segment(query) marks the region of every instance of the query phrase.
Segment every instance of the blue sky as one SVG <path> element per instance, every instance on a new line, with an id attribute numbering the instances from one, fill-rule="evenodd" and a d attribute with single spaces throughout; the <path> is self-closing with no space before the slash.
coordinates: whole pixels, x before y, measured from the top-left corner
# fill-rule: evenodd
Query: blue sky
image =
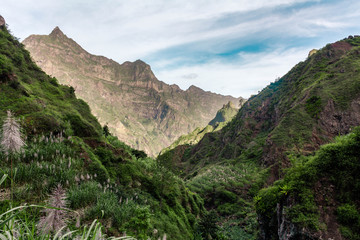
<path id="1" fill-rule="evenodd" d="M 192 84 L 209 91 L 228 95 L 248 97 L 256 93 L 278 77 L 282 76 L 297 63 L 306 59 L 308 52 L 314 48 L 318 49 L 330 43 L 351 35 L 360 34 L 360 1 L 356 0 L 335 1 L 331 0 L 204 0 L 104 0 L 100 1 L 90 0 L 36 0 L 2 0 L 0 13 L 6 20 L 13 33 L 22 40 L 31 34 L 49 34 L 55 26 L 59 26 L 67 36 L 72 38 L 90 53 L 108 57 L 120 63 L 140 59 L 149 63 L 158 79 L 170 84 L 175 83 L 185 90 Z"/>

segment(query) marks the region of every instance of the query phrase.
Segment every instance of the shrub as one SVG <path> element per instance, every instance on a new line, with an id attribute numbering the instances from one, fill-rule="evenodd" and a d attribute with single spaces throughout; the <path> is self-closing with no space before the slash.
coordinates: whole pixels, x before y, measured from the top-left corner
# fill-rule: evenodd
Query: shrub
<path id="1" fill-rule="evenodd" d="M 341 223 L 353 226 L 359 226 L 360 228 L 360 215 L 358 211 L 355 206 L 356 205 L 349 204 L 345 204 L 340 206 L 337 208 L 337 215 L 338 219 Z"/>
<path id="2" fill-rule="evenodd" d="M 312 117 L 314 118 L 318 118 L 319 114 L 321 111 L 322 104 L 321 99 L 319 96 L 312 96 L 306 101 L 305 108 L 306 112 Z"/>

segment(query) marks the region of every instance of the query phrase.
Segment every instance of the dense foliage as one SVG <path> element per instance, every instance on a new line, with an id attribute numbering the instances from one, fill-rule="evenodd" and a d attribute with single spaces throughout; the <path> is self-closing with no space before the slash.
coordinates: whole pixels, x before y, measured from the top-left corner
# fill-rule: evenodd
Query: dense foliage
<path id="1" fill-rule="evenodd" d="M 201 198 L 186 188 L 184 182 L 141 151 L 132 149 L 111 135 L 106 127 L 102 128 L 95 117 L 91 113 L 88 105 L 83 101 L 75 97 L 73 88 L 58 84 L 56 79 L 48 76 L 33 63 L 28 52 L 23 47 L 5 28 L 0 28 L 0 123 L 6 120 L 6 112 L 10 109 L 18 120 L 26 144 L 19 153 L 15 153 L 8 157 L 3 150 L 0 154 L 0 179 L 3 175 L 5 180 L 1 186 L 0 204 L 1 212 L 5 212 L 9 207 L 27 203 L 46 204 L 49 196 L 59 184 L 65 189 L 68 207 L 80 214 L 81 222 L 86 225 L 91 224 L 94 219 L 98 219 L 103 224 L 108 235 L 120 236 L 125 233 L 140 239 L 168 237 L 172 239 L 192 239 L 198 219 L 203 213 L 203 204 Z M 31 213 L 31 219 L 26 220 L 30 227 L 36 228 L 36 223 L 44 214 L 39 210 L 26 208 L 27 217 Z M 14 182 L 13 201 L 9 197 L 11 182 Z M 68 227 L 74 228 L 76 220 L 70 216 Z M 9 158 L 13 160 L 13 171 L 10 165 Z"/>
<path id="2" fill-rule="evenodd" d="M 360 227 L 360 205 L 358 200 L 360 189 L 360 179 L 359 175 L 360 167 L 360 127 L 358 127 L 350 134 L 336 138 L 335 142 L 322 146 L 313 156 L 293 158 L 294 166 L 288 169 L 284 178 L 276 182 L 270 187 L 261 190 L 256 199 L 256 209 L 259 215 L 263 217 L 266 233 L 269 238 L 277 236 L 276 227 L 278 221 L 271 221 L 277 218 L 277 214 L 278 204 L 283 204 L 286 208 L 286 215 L 289 220 L 296 225 L 299 229 L 303 228 L 313 231 L 325 230 L 326 226 L 329 226 L 329 220 L 326 216 L 336 215 L 337 219 L 341 225 L 340 231 L 346 239 L 360 239 L 359 231 Z"/>

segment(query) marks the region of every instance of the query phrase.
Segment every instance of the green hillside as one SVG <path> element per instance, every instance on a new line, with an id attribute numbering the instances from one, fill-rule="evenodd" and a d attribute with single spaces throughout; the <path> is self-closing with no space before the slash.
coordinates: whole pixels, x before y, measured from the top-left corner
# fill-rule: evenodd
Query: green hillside
<path id="1" fill-rule="evenodd" d="M 32 62 L 29 53 L 3 25 L 0 29 L 0 120 L 1 127 L 8 119 L 6 111 L 10 110 L 20 124 L 25 144 L 20 152 L 7 155 L 4 147 L 0 153 L 0 191 L 0 212 L 4 213 L 8 208 L 26 204 L 47 204 L 56 193 L 55 188 L 60 185 L 66 194 L 67 207 L 72 210 L 67 218 L 69 231 L 75 229 L 76 216 L 80 216 L 81 224 L 89 226 L 93 219 L 98 219 L 104 225 L 103 232 L 109 235 L 120 236 L 125 233 L 138 239 L 158 238 L 181 239 L 192 239 L 195 233 L 196 223 L 203 212 L 203 202 L 201 198 L 187 189 L 183 181 L 161 166 L 154 160 L 147 157 L 145 153 L 131 148 L 109 134 L 104 135 L 102 127 L 91 113 L 88 105 L 83 101 L 76 98 L 73 87 L 60 85 L 56 79 L 48 76 Z M 47 215 L 35 207 L 0 216 L 0 234 L 5 234 L 12 228 L 27 237 L 20 239 L 46 239 L 38 237 L 38 221 Z M 4 130 L 1 139 L 9 137 Z M 6 225 L 16 218 L 15 225 Z M 11 192 L 11 180 L 14 186 Z"/>
<path id="2" fill-rule="evenodd" d="M 337 137 L 335 142 L 323 146 L 312 156 L 300 156 L 291 158 L 294 166 L 287 170 L 284 178 L 276 182 L 271 186 L 261 190 L 255 199 L 256 203 L 256 207 L 262 227 L 261 237 L 264 239 L 276 239 L 282 236 L 286 236 L 292 239 L 302 239 L 306 236 L 314 236 L 314 240 L 323 237 L 335 239 L 360 239 L 360 206 L 359 202 L 360 180 L 358 172 L 360 171 L 360 128 L 356 127 L 353 132 L 345 136 Z"/>

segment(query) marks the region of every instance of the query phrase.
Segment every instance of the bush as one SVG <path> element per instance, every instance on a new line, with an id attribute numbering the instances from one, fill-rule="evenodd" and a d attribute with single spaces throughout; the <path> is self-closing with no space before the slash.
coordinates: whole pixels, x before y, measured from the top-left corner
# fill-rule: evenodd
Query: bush
<path id="1" fill-rule="evenodd" d="M 355 206 L 356 205 L 349 204 L 345 204 L 340 206 L 337 208 L 337 215 L 338 219 L 341 223 L 346 224 L 352 226 L 359 226 L 360 228 L 360 215 L 358 211 Z"/>

